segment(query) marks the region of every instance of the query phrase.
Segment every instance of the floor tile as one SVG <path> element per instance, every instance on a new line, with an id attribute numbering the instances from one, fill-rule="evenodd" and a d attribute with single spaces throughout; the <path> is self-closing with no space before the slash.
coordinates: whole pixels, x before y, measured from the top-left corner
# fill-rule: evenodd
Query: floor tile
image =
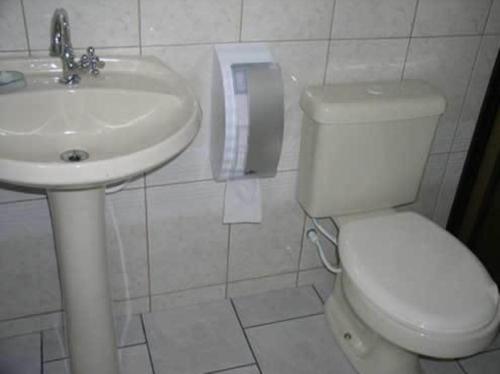
<path id="1" fill-rule="evenodd" d="M 352 374 L 356 373 L 336 343 L 324 316 L 315 316 L 247 329 L 246 331 L 259 363 L 263 374 L 302 374 L 306 373 L 323 374 Z"/>
<path id="2" fill-rule="evenodd" d="M 493 351 L 477 355 L 467 359 L 459 360 L 462 366 L 468 374 L 498 374 L 500 371 L 500 350 Z"/>
<path id="3" fill-rule="evenodd" d="M 496 349 L 500 348 L 500 333 L 499 333 L 494 340 L 490 346 L 489 349 Z"/>
<path id="4" fill-rule="evenodd" d="M 443 360 L 429 359 L 421 359 L 420 361 L 424 374 L 463 374 L 463 372 L 456 361 L 452 360 Z"/>
<path id="5" fill-rule="evenodd" d="M 250 365 L 252 366 L 247 366 L 238 368 L 221 371 L 217 371 L 217 374 L 260 374 L 260 373 L 256 365 Z M 209 373 L 207 374 L 211 374 L 213 373 Z"/>
<path id="6" fill-rule="evenodd" d="M 128 347 L 119 349 L 119 353 L 120 365 L 122 369 L 121 372 L 124 374 L 153 374 L 149 357 L 146 344 Z"/>
<path id="7" fill-rule="evenodd" d="M 41 344 L 40 333 L 26 335 L 10 338 L 0 340 L 0 374 L 39 374 L 41 371 Z"/>
<path id="8" fill-rule="evenodd" d="M 44 363 L 44 374 L 70 374 L 70 370 L 69 361 L 68 359 L 63 359 L 65 360 L 53 361 L 48 363 Z"/>
<path id="9" fill-rule="evenodd" d="M 123 316 L 115 318 L 115 331 L 117 343 L 119 347 L 144 343 L 145 339 L 139 315 L 133 316 Z M 43 331 L 43 362 L 69 357 L 68 356 L 67 350 L 62 328 Z"/>
<path id="10" fill-rule="evenodd" d="M 155 370 L 158 373 L 181 374 L 200 374 L 253 363 L 253 359 L 233 309 L 228 300 L 169 309 L 144 315 L 145 328 Z"/>
<path id="11" fill-rule="evenodd" d="M 260 294 L 235 298 L 233 301 L 243 326 L 246 327 L 286 320 L 292 318 L 310 315 L 322 312 L 323 308 L 321 301 L 312 287 L 306 286 L 307 287 L 294 288 L 272 291 Z"/>
<path id="12" fill-rule="evenodd" d="M 274 276 L 254 279 L 243 280 L 229 283 L 228 286 L 228 297 L 236 297 L 252 295 L 275 290 L 294 287 L 296 284 L 296 273 L 287 273 Z"/>
<path id="13" fill-rule="evenodd" d="M 120 369 L 121 374 L 153 374 L 153 372 L 150 363 L 146 345 L 145 344 L 136 346 L 121 348 L 118 351 L 121 370 Z M 68 358 L 63 360 L 53 361 L 44 364 L 44 374 L 70 374 L 70 367 Z"/>
<path id="14" fill-rule="evenodd" d="M 305 270 L 299 272 L 299 285 L 313 285 L 317 291 L 324 303 L 333 291 L 334 286 L 335 282 L 335 275 L 330 272 L 324 268 L 319 268 L 317 269 Z"/>

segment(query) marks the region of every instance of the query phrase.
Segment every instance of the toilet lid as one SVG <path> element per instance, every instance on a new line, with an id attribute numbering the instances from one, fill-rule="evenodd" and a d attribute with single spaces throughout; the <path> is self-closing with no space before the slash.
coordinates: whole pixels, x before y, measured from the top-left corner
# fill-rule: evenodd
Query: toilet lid
<path id="1" fill-rule="evenodd" d="M 436 332 L 459 332 L 474 331 L 488 324 L 496 315 L 499 295 L 496 285 L 478 259 L 459 241 L 435 224 L 415 213 L 406 212 L 363 219 L 348 223 L 340 229 L 339 251 L 344 270 L 361 293 L 372 303 L 392 318 L 413 328 Z"/>

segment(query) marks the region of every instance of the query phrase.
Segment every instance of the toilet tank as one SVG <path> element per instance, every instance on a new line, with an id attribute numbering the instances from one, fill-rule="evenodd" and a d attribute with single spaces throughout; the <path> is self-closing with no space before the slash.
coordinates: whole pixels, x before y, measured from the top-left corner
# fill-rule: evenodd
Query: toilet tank
<path id="1" fill-rule="evenodd" d="M 405 80 L 401 81 L 340 84 L 308 87 L 302 95 L 301 106 L 304 112 L 302 128 L 299 167 L 298 200 L 310 217 L 335 216 L 393 207 L 413 202 L 416 198 L 426 162 L 439 118 L 445 108 L 445 100 L 442 94 L 430 85 L 420 80 Z"/>

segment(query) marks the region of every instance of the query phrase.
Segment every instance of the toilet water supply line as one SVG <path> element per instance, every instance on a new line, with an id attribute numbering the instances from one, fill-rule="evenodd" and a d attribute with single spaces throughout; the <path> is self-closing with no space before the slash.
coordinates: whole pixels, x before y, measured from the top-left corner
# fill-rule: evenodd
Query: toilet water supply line
<path id="1" fill-rule="evenodd" d="M 306 234 L 308 238 L 316 247 L 319 256 L 323 264 L 327 270 L 335 274 L 341 273 L 341 268 L 337 265 L 332 265 L 330 261 L 326 257 L 323 247 L 319 239 L 318 235 L 317 230 L 334 245 L 336 251 L 338 248 L 337 238 L 328 232 L 319 222 L 316 218 L 313 218 L 312 221 L 315 228 L 309 229 Z"/>

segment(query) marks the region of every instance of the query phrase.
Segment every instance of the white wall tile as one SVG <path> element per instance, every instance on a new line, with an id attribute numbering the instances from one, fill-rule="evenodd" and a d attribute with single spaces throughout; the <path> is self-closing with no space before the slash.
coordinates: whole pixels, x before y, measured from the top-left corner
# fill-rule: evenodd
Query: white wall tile
<path id="1" fill-rule="evenodd" d="M 300 136 L 302 117 L 302 111 L 299 105 L 300 97 L 304 88 L 309 85 L 316 84 L 321 84 L 323 79 L 327 52 L 328 42 L 280 42 L 268 44 L 275 60 L 281 66 L 284 85 L 285 97 L 285 120 L 284 139 L 279 164 L 278 166 L 279 170 L 297 169 L 300 144 Z"/>
<path id="2" fill-rule="evenodd" d="M 113 313 L 114 316 L 130 316 L 142 313 L 150 312 L 149 303 L 149 297 L 138 297 L 140 298 L 129 299 L 131 300 L 114 301 L 112 305 Z"/>
<path id="3" fill-rule="evenodd" d="M 411 29 L 411 24 L 414 16 L 416 0 L 336 0 L 332 37 L 335 38 L 360 38 L 393 37 L 406 37 L 410 35 Z"/>
<path id="4" fill-rule="evenodd" d="M 134 47 L 100 47 L 96 48 L 96 54 L 101 58 L 113 57 L 118 56 L 140 56 L 140 46 Z M 30 52 L 31 57 L 48 57 L 49 55 L 48 49 L 42 49 Z M 75 56 L 79 57 L 85 53 L 87 53 L 87 47 L 83 48 L 74 48 Z"/>
<path id="5" fill-rule="evenodd" d="M 300 270 L 321 267 L 322 263 L 317 252 L 317 248 L 307 237 L 307 232 L 315 227 L 314 226 L 311 219 L 307 216 L 303 236 Z M 332 264 L 336 264 L 338 262 L 336 249 L 331 242 L 318 232 L 319 238 L 327 258 Z M 333 223 L 330 219 L 321 219 L 320 224 L 334 236 L 338 235 L 337 231 Z"/>
<path id="6" fill-rule="evenodd" d="M 500 350 L 493 351 L 480 354 L 467 358 L 460 360 L 460 364 L 468 374 L 496 374 L 500 365 Z"/>
<path id="7" fill-rule="evenodd" d="M 302 229 L 304 222 L 304 214 L 296 200 L 296 188 L 297 172 L 281 172 L 274 178 L 261 180 L 263 203 L 263 221 L 259 224 L 235 224 L 231 225 L 229 265 L 229 281 L 251 278 L 255 278 L 297 270 L 299 253 L 301 245 Z"/>
<path id="8" fill-rule="evenodd" d="M 152 307 L 152 311 L 162 310 L 170 308 L 186 306 L 196 304 L 225 299 L 226 284 L 218 285 L 191 289 L 183 291 L 158 295 L 154 295 L 151 297 Z"/>
<path id="9" fill-rule="evenodd" d="M 69 0 L 47 0 L 43 1 L 33 0 L 24 0 L 31 49 L 48 50 L 50 42 L 50 25 L 53 13 L 56 8 L 65 8 L 68 13 L 71 30 L 72 43 L 75 48 L 85 48 L 90 45 L 97 47 L 139 46 L 138 15 L 138 2 L 134 0 L 93 0 L 91 7 L 88 2 L 81 2 Z"/>
<path id="10" fill-rule="evenodd" d="M 45 199 L 46 196 L 44 191 L 40 190 L 32 189 L 21 187 L 0 183 L 0 203 L 12 202 L 26 200 L 41 199 Z"/>
<path id="11" fill-rule="evenodd" d="M 242 36 L 242 41 L 287 40 L 329 39 L 333 0 L 244 0 L 243 5 Z"/>
<path id="12" fill-rule="evenodd" d="M 7 58 L 17 58 L 28 57 L 29 54 L 27 50 L 25 51 L 20 51 L 8 52 L 0 51 L 0 59 Z"/>
<path id="13" fill-rule="evenodd" d="M 440 190 L 447 163 L 448 155 L 444 153 L 442 154 L 434 154 L 429 156 L 416 201 L 412 204 L 399 208 L 399 210 L 413 210 L 431 219 L 432 219 L 439 192 Z"/>
<path id="14" fill-rule="evenodd" d="M 380 39 L 378 40 L 354 40 L 332 41 L 329 56 L 329 60 L 327 72 L 327 83 L 333 83 L 359 81 L 394 80 L 400 80 L 402 73 L 409 39 Z"/>
<path id="15" fill-rule="evenodd" d="M 23 18 L 21 4 L 20 0 L 2 0 L 0 3 L 0 50 L 22 50 L 27 49 L 27 42 Z"/>
<path id="16" fill-rule="evenodd" d="M 447 108 L 438 125 L 431 152 L 438 153 L 450 151 L 453 138 L 474 62 L 480 41 L 480 37 L 453 37 L 449 38 L 433 38 L 423 39 L 419 38 L 411 40 L 410 48 L 405 70 L 405 78 L 414 78 L 423 79 L 432 84 L 443 92 L 447 100 Z"/>
<path id="17" fill-rule="evenodd" d="M 269 277 L 231 282 L 228 285 L 228 297 L 234 297 L 255 294 L 285 288 L 294 287 L 296 282 L 296 273 L 289 273 L 285 274 L 282 274 Z"/>
<path id="18" fill-rule="evenodd" d="M 414 36 L 449 35 L 480 34 L 483 32 L 490 8 L 491 0 L 442 0 L 438 1 L 432 0 L 419 0 L 419 2 L 414 30 Z"/>
<path id="19" fill-rule="evenodd" d="M 0 205 L 0 273 L 2 277 L 0 284 L 0 319 L 4 319 L 50 311 L 59 310 L 61 304 L 56 260 L 49 211 L 46 199 Z"/>
<path id="20" fill-rule="evenodd" d="M 158 45 L 209 42 L 222 42 L 237 41 L 239 37 L 240 22 L 241 0 L 220 0 L 216 1 L 206 0 L 141 0 L 141 15 L 142 41 L 143 45 Z"/>
<path id="21" fill-rule="evenodd" d="M 485 32 L 488 34 L 496 34 L 500 33 L 500 0 L 493 0 L 493 2 L 487 24 Z"/>
<path id="22" fill-rule="evenodd" d="M 465 151 L 468 149 L 480 112 L 481 108 L 491 75 L 492 70 L 497 57 L 500 45 L 500 36 L 492 35 L 483 37 L 471 80 L 462 110 L 462 113 L 456 131 L 454 141 L 452 147 L 452 152 Z"/>
<path id="23" fill-rule="evenodd" d="M 318 292 L 323 301 L 327 299 L 333 291 L 334 286 L 336 278 L 334 274 L 330 272 L 323 267 L 320 268 L 301 271 L 299 273 L 298 286 L 309 285 L 313 285 Z"/>
<path id="24" fill-rule="evenodd" d="M 1 338 L 20 335 L 27 334 L 61 326 L 63 323 L 63 316 L 62 312 L 55 312 L 46 314 L 21 318 L 0 322 L 0 336 Z"/>
<path id="25" fill-rule="evenodd" d="M 460 152 L 456 153 L 450 153 L 446 168 L 446 169 L 433 216 L 434 221 L 444 227 L 446 226 L 448 219 L 454 200 L 458 185 L 465 161 L 467 155 L 466 152 Z"/>
<path id="26" fill-rule="evenodd" d="M 112 297 L 116 300 L 128 299 L 148 295 L 147 257 L 146 242 L 146 217 L 144 197 L 144 193 L 142 189 L 119 192 L 115 194 L 107 195 L 106 200 L 106 230 L 109 268 L 109 274 L 112 292 Z"/>
<path id="27" fill-rule="evenodd" d="M 200 131 L 192 143 L 178 157 L 146 176 L 148 186 L 155 185 L 208 179 L 212 178 L 209 160 L 211 97 L 211 92 L 213 61 L 213 47 L 209 45 L 199 45 L 197 46 L 155 47 L 147 47 L 143 49 L 143 56 L 152 55 L 157 57 L 185 78 L 199 100 L 203 115 Z"/>
<path id="28" fill-rule="evenodd" d="M 30 334 L 32 335 L 27 335 L 5 339 L 0 339 L 0 372 L 4 374 L 24 373 L 25 374 L 37 374 L 42 372 L 41 367 L 40 353 L 41 351 L 41 343 L 40 334 Z"/>
<path id="29" fill-rule="evenodd" d="M 422 358 L 420 361 L 424 374 L 462 374 L 464 373 L 456 361 L 448 360 L 439 360 L 435 359 Z"/>
<path id="30" fill-rule="evenodd" d="M 217 184 L 213 182 L 189 183 L 188 184 L 149 188 L 147 192 L 148 200 L 148 216 L 150 247 L 151 275 L 151 293 L 157 294 L 216 284 L 224 283 L 226 275 L 227 246 L 228 230 L 227 226 L 222 224 L 222 215 L 224 184 Z"/>

